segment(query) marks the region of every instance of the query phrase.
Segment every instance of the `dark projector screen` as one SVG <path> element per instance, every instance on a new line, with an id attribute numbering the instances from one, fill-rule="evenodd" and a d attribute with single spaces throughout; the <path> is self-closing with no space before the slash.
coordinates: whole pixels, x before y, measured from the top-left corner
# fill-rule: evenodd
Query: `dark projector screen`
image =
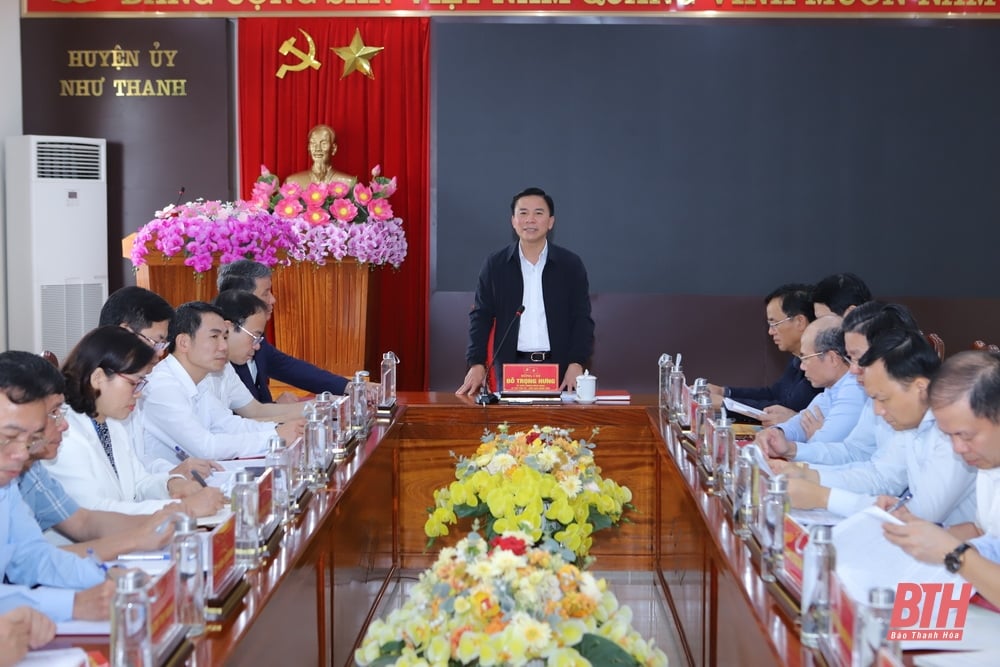
<path id="1" fill-rule="evenodd" d="M 688 21 L 648 24 L 437 21 L 433 25 L 436 251 L 434 291 L 472 291 L 485 255 L 511 241 L 509 198 L 525 186 L 540 185 L 556 199 L 555 241 L 579 253 L 588 267 L 593 292 L 762 295 L 783 281 L 813 281 L 835 271 L 856 271 L 880 294 L 1000 297 L 1000 283 L 989 275 L 1000 240 L 1000 85 L 1000 23 L 993 21 Z"/>

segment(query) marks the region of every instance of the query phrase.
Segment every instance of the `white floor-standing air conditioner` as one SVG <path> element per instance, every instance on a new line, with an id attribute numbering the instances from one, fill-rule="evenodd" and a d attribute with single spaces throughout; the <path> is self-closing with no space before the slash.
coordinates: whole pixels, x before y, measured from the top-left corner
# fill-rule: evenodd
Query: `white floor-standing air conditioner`
<path id="1" fill-rule="evenodd" d="M 46 350 L 53 352 L 61 362 L 84 333 L 97 326 L 101 307 L 108 293 L 107 230 L 107 196 L 106 141 L 102 139 L 29 135 L 6 138 L 6 249 L 8 348 L 40 352 Z"/>

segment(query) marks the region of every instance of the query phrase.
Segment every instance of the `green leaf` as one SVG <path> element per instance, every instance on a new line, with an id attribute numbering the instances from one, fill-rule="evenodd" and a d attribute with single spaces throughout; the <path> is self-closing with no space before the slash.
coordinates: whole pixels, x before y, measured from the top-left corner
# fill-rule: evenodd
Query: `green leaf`
<path id="1" fill-rule="evenodd" d="M 454 508 L 455 516 L 461 518 L 486 515 L 489 507 L 484 503 L 480 503 L 474 507 L 467 504 L 457 505 Z"/>
<path id="2" fill-rule="evenodd" d="M 588 522 L 592 524 L 594 532 L 607 528 L 613 525 L 611 519 L 607 516 L 601 514 L 593 507 L 591 507 L 588 518 Z"/>
<path id="3" fill-rule="evenodd" d="M 603 637 L 594 634 L 586 633 L 578 644 L 573 647 L 579 654 L 588 660 L 594 665 L 609 666 L 623 665 L 639 667 L 640 663 L 622 648 L 613 642 Z"/>
<path id="4" fill-rule="evenodd" d="M 401 640 L 396 641 L 383 644 L 380 648 L 380 657 L 371 663 L 371 667 L 381 667 L 391 665 L 395 663 L 401 655 L 405 642 Z"/>

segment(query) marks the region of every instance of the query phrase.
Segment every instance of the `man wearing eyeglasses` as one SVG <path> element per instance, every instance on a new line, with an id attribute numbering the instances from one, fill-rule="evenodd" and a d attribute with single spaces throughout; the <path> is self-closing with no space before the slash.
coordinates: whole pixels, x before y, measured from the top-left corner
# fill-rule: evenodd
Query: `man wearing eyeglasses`
<path id="1" fill-rule="evenodd" d="M 810 467 L 772 460 L 772 469 L 789 477 L 789 496 L 793 507 L 805 509 L 826 509 L 843 516 L 850 516 L 879 500 L 878 496 L 900 496 L 906 489 L 913 495 L 908 507 L 918 516 L 947 525 L 971 521 L 975 514 L 976 471 L 953 451 L 948 438 L 938 427 L 929 402 L 928 387 L 940 368 L 940 360 L 920 331 L 893 329 L 875 334 L 868 350 L 858 362 L 865 370 L 864 388 L 872 400 L 874 413 L 883 419 L 893 431 L 889 438 L 879 442 L 878 450 L 869 461 L 839 465 L 816 465 Z"/>
<path id="2" fill-rule="evenodd" d="M 114 588 L 100 564 L 93 559 L 83 558 L 55 547 L 46 541 L 14 482 L 27 462 L 30 450 L 39 448 L 45 441 L 47 425 L 50 420 L 45 389 L 40 387 L 33 369 L 36 356 L 26 352 L 0 352 L 0 546 L 0 567 L 10 584 L 0 585 L 0 614 L 26 604 L 57 621 L 76 619 L 102 620 L 108 618 Z"/>
<path id="3" fill-rule="evenodd" d="M 298 397 L 288 392 L 282 395 L 275 401 L 269 389 L 269 379 L 273 378 L 288 385 L 315 394 L 327 391 L 339 395 L 344 394 L 347 386 L 347 378 L 334 374 L 305 361 L 284 353 L 263 338 L 255 355 L 244 364 L 235 364 L 235 370 L 255 399 L 262 403 L 283 402 L 298 402 Z M 251 292 L 267 304 L 269 319 L 277 300 L 272 291 L 271 269 L 264 264 L 250 260 L 241 260 L 219 267 L 217 283 L 219 291 L 236 290 Z"/>
<path id="4" fill-rule="evenodd" d="M 838 441 L 843 439 L 855 428 L 866 400 L 863 390 L 850 370 L 841 326 L 842 318 L 830 315 L 817 319 L 806 327 L 801 340 L 800 364 L 805 376 L 814 388 L 822 390 L 805 409 L 790 419 L 772 428 L 765 429 L 758 434 L 757 440 L 766 452 L 769 438 L 783 434 L 786 439 L 799 444 L 809 441 Z"/>
<path id="5" fill-rule="evenodd" d="M 278 424 L 272 421 L 256 421 L 235 415 L 215 392 L 215 384 L 208 375 L 221 371 L 228 362 L 228 341 L 229 327 L 222 312 L 213 305 L 202 302 L 189 302 L 178 307 L 170 326 L 170 354 L 152 370 L 146 391 L 140 400 L 144 433 L 142 458 L 146 461 L 185 454 L 218 460 L 263 456 L 267 450 L 268 439 L 275 434 L 291 443 L 305 429 L 302 418 Z"/>
<path id="6" fill-rule="evenodd" d="M 746 405 L 764 410 L 768 416 L 762 419 L 763 426 L 770 426 L 783 422 L 807 407 L 819 391 L 806 379 L 800 365 L 801 337 L 809 323 L 815 319 L 810 286 L 803 284 L 786 284 L 773 291 L 765 298 L 768 333 L 779 350 L 792 355 L 784 373 L 775 384 L 764 387 L 725 387 L 709 385 L 717 403 L 727 397 Z"/>
<path id="7" fill-rule="evenodd" d="M 169 324 L 174 314 L 174 310 L 167 301 L 157 294 L 141 287 L 127 286 L 113 292 L 101 309 L 99 326 L 120 326 L 130 330 L 150 345 L 161 357 L 168 345 L 167 337 Z"/>
<path id="8" fill-rule="evenodd" d="M 209 375 L 209 380 L 216 383 L 216 392 L 223 404 L 228 405 L 233 412 L 248 419 L 269 420 L 280 422 L 298 419 L 303 415 L 299 403 L 263 403 L 257 400 L 237 373 L 235 367 L 244 366 L 255 357 L 264 341 L 264 333 L 269 311 L 266 303 L 252 293 L 240 290 L 225 290 L 218 295 L 212 303 L 221 311 L 229 326 L 229 363 L 224 366 L 223 370 Z"/>

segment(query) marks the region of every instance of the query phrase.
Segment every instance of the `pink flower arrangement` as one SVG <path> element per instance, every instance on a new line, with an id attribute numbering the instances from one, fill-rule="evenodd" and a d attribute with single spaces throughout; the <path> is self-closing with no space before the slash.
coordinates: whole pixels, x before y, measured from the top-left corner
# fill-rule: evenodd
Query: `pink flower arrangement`
<path id="1" fill-rule="evenodd" d="M 144 264 L 151 248 L 167 256 L 184 255 L 184 263 L 198 273 L 211 269 L 217 256 L 220 264 L 247 258 L 272 266 L 299 261 L 322 265 L 331 260 L 340 261 L 350 257 L 377 266 L 388 264 L 397 269 L 406 258 L 407 244 L 402 220 L 394 215 L 388 199 L 397 189 L 396 179 L 383 177 L 378 166 L 373 169 L 371 184 L 350 186 L 346 183 L 312 184 L 305 188 L 295 184 L 278 185 L 278 178 L 263 167 L 249 200 L 232 202 L 200 201 L 166 207 L 137 232 L 131 256 L 134 266 Z"/>

